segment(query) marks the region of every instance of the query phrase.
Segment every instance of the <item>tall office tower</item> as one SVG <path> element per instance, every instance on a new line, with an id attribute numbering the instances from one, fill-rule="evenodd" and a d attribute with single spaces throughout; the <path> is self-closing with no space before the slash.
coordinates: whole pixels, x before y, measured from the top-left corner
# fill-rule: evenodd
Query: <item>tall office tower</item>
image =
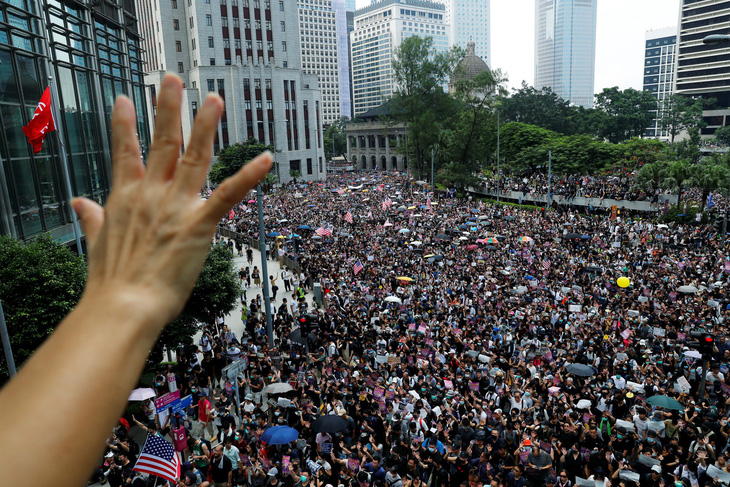
<path id="1" fill-rule="evenodd" d="M 380 105 L 389 99 L 396 89 L 392 71 L 392 60 L 395 50 L 405 38 L 412 36 L 429 37 L 433 38 L 433 49 L 438 52 L 447 51 L 449 47 L 448 34 L 448 25 L 445 21 L 445 5 L 425 0 L 381 0 L 357 11 L 355 15 L 355 28 L 351 35 L 353 92 L 354 115 L 356 116 Z"/>
<path id="2" fill-rule="evenodd" d="M 651 125 L 646 129 L 645 136 L 654 138 L 667 139 L 669 134 L 659 126 L 665 99 L 673 93 L 677 28 L 671 27 L 646 32 L 643 90 L 651 92 L 657 100 L 659 106 Z"/>
<path id="3" fill-rule="evenodd" d="M 115 97 L 123 93 L 131 98 L 137 109 L 137 130 L 144 152 L 149 146 L 149 121 L 145 116 L 146 102 L 137 16 L 133 3 L 120 0 L 103 0 L 84 2 L 69 0 L 25 0 L 12 2 L 0 2 L 0 18 L 4 19 L 0 41 L 0 180 L 0 233 L 27 240 L 47 231 L 58 241 L 74 245 L 70 201 L 70 196 L 84 196 L 103 203 L 108 195 L 111 183 L 111 139 L 110 118 Z M 34 154 L 21 128 L 29 122 L 48 83 L 49 74 L 54 78 L 53 87 L 58 100 L 56 125 L 60 130 L 47 136 L 40 152 Z M 67 192 L 62 168 L 65 163 L 69 169 L 72 195 Z M 63 158 L 59 135 L 68 157 Z"/>
<path id="4" fill-rule="evenodd" d="M 489 65 L 491 60 L 490 0 L 446 0 L 446 21 L 450 27 L 449 33 L 451 46 L 457 46 L 467 49 L 469 42 L 474 42 L 475 54 Z"/>
<path id="5" fill-rule="evenodd" d="M 705 36 L 712 34 L 727 34 L 730 15 L 730 1 L 716 0 L 682 0 L 679 17 L 678 50 L 675 74 L 675 94 L 716 99 L 715 108 L 704 111 L 704 119 L 708 126 L 702 130 L 702 135 L 713 135 L 717 128 L 724 125 L 730 125 L 730 98 L 730 44 L 705 45 L 702 41 Z"/>
<path id="6" fill-rule="evenodd" d="M 563 99 L 575 105 L 592 107 L 594 94 L 595 51 L 596 37 L 597 0 L 535 0 L 535 88 L 549 87 Z"/>
<path id="7" fill-rule="evenodd" d="M 323 125 L 329 125 L 340 118 L 343 111 L 348 115 L 350 111 L 349 88 L 349 64 L 347 56 L 347 34 L 345 0 L 298 0 L 300 34 L 303 72 L 318 76 L 321 93 Z M 344 78 L 345 85 L 341 86 Z"/>
<path id="8" fill-rule="evenodd" d="M 322 103 L 317 77 L 302 72 L 299 27 L 299 14 L 296 0 L 136 0 L 143 27 L 144 49 L 148 57 L 157 56 L 157 65 L 152 60 L 144 78 L 152 91 L 152 106 L 156 104 L 156 93 L 166 70 L 178 73 L 184 82 L 182 126 L 184 141 L 189 137 L 194 117 L 208 92 L 218 93 L 226 104 L 214 143 L 214 153 L 229 146 L 252 138 L 275 147 L 275 171 L 281 182 L 290 181 L 290 170 L 299 171 L 303 180 L 323 179 L 326 175 L 322 136 Z"/>

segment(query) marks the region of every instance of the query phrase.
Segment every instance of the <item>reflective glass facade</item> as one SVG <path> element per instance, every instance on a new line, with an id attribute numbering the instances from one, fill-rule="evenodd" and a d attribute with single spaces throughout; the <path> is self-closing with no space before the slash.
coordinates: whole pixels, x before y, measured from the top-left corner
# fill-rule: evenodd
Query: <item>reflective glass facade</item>
<path id="1" fill-rule="evenodd" d="M 663 112 L 665 100 L 673 93 L 676 49 L 677 31 L 676 27 L 671 28 L 663 29 L 647 32 L 645 46 L 643 90 L 650 91 L 658 101 L 658 110 L 654 112 L 655 116 L 651 124 L 645 132 L 645 136 L 666 139 L 670 138 L 668 132 L 660 127 L 660 116 Z"/>
<path id="2" fill-rule="evenodd" d="M 82 3 L 69 0 L 16 0 L 0 4 L 0 232 L 26 240 L 46 230 L 63 243 L 73 240 L 69 200 L 62 175 L 61 143 L 66 150 L 73 195 L 89 197 L 103 204 L 109 192 L 111 177 L 110 148 L 111 144 L 110 119 L 114 98 L 122 93 L 129 96 L 137 108 L 139 134 L 144 151 L 149 145 L 149 128 L 146 116 L 146 102 L 134 8 L 130 2 L 103 0 Z M 47 136 L 42 150 L 35 156 L 21 129 L 31 118 L 42 92 L 49 83 L 48 55 L 56 94 L 59 101 L 57 125 L 61 130 Z"/>
<path id="3" fill-rule="evenodd" d="M 563 99 L 575 105 L 591 107 L 593 103 L 594 89 L 597 0 L 535 0 L 535 79 L 534 86 L 538 89 L 549 87 Z"/>

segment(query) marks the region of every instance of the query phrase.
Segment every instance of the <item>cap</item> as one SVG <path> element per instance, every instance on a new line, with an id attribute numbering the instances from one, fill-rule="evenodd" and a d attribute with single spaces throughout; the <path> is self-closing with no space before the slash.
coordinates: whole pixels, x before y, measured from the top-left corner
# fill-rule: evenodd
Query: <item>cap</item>
<path id="1" fill-rule="evenodd" d="M 660 466 L 658 465 L 654 465 L 653 467 L 652 465 L 651 471 L 660 474 L 662 473 L 662 470 Z"/>
<path id="2" fill-rule="evenodd" d="M 267 473 L 268 476 L 274 477 L 278 475 L 278 470 L 276 467 L 272 467 Z"/>
<path id="3" fill-rule="evenodd" d="M 108 452 L 105 456 L 105 458 L 112 458 L 114 456 L 113 452 L 109 451 L 111 452 Z"/>
<path id="4" fill-rule="evenodd" d="M 251 402 L 253 398 L 252 394 L 246 394 L 244 398 L 246 400 L 250 400 Z"/>

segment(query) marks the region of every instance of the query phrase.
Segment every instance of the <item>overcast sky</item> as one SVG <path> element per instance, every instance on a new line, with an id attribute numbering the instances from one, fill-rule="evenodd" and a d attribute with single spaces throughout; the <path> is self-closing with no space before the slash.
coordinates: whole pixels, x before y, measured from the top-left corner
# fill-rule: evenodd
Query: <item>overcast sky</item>
<path id="1" fill-rule="evenodd" d="M 596 64 L 594 92 L 599 92 L 606 87 L 618 86 L 622 89 L 630 87 L 642 90 L 643 76 L 643 56 L 646 30 L 677 26 L 679 11 L 679 0 L 598 0 Z M 532 85 L 534 78 L 534 20 L 535 0 L 491 0 L 492 58 L 491 67 L 500 69 L 508 75 L 510 87 L 519 87 L 523 79 Z M 357 0 L 357 8 L 369 5 L 371 0 Z"/>
<path id="2" fill-rule="evenodd" d="M 630 87 L 642 90 L 643 78 L 643 56 L 646 30 L 677 26 L 679 11 L 679 0 L 598 0 L 595 79 L 594 92 L 599 92 L 606 87 L 618 86 L 622 89 Z M 532 85 L 534 78 L 534 0 L 491 0 L 491 17 L 492 67 L 507 73 L 511 87 L 519 87 L 523 79 Z"/>

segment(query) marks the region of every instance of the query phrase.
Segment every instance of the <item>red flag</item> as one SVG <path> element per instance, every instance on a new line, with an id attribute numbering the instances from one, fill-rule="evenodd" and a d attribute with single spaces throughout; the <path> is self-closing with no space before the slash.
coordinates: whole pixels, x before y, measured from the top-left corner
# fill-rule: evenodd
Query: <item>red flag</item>
<path id="1" fill-rule="evenodd" d="M 29 124 L 22 128 L 23 131 L 33 148 L 34 154 L 37 154 L 41 149 L 46 134 L 55 130 L 55 126 L 51 109 L 51 98 L 50 87 L 47 87 L 44 92 L 40 100 Z"/>
<path id="2" fill-rule="evenodd" d="M 229 212 L 228 218 L 231 219 L 233 219 L 235 217 L 235 213 L 234 210 L 231 209 Z"/>

